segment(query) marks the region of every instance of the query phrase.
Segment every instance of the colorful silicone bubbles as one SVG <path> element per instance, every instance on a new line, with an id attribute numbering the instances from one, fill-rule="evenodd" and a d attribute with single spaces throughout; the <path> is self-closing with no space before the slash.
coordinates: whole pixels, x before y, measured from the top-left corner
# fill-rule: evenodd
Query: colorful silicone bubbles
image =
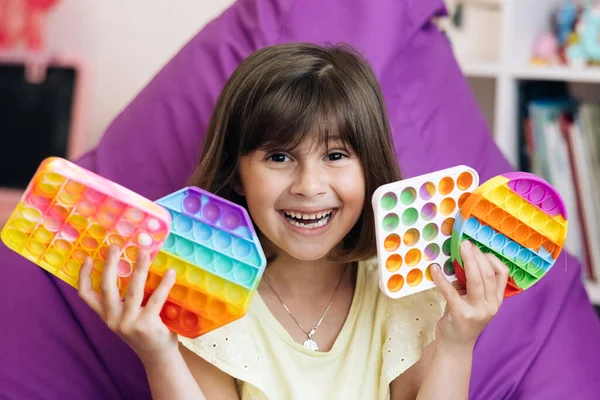
<path id="1" fill-rule="evenodd" d="M 22 198 L 1 232 L 2 241 L 10 248 L 74 287 L 78 288 L 78 275 L 83 262 L 88 255 L 94 259 L 94 267 L 91 275 L 93 286 L 98 291 L 105 258 L 110 244 L 117 244 L 122 250 L 118 267 L 118 283 L 121 293 L 124 294 L 134 266 L 138 249 L 143 247 L 154 257 L 168 236 L 171 217 L 165 209 L 127 189 L 61 158 L 50 158 L 43 161 L 28 186 Z"/>
<path id="2" fill-rule="evenodd" d="M 485 253 L 493 253 L 509 267 L 510 271 L 509 281 L 505 291 L 506 298 L 530 287 L 546 274 L 553 265 L 561 252 L 567 235 L 567 216 L 565 204 L 558 193 L 546 182 L 537 176 L 527 173 L 515 172 L 494 177 L 476 189 L 463 205 L 460 213 L 457 217 L 452 235 L 451 252 L 458 280 L 464 285 L 466 280 L 460 255 L 460 243 L 467 239 L 472 241 Z"/>
<path id="3" fill-rule="evenodd" d="M 153 263 L 146 285 L 146 300 L 159 284 L 166 269 L 173 268 L 176 272 L 176 282 L 162 311 L 161 317 L 169 328 L 183 336 L 195 337 L 227 324 L 245 315 L 266 265 L 266 259 L 251 221 L 244 208 L 200 189 L 189 187 L 156 201 L 168 210 L 172 217 L 171 233 Z"/>
<path id="4" fill-rule="evenodd" d="M 440 265 L 450 281 L 456 280 L 450 255 L 452 229 L 459 209 L 479 183 L 479 178 L 475 170 L 465 166 L 459 166 L 381 186 L 375 192 L 372 198 L 372 205 L 375 213 L 376 235 L 381 290 L 390 297 L 399 298 L 434 287 L 430 272 L 430 265 L 436 264 Z"/>

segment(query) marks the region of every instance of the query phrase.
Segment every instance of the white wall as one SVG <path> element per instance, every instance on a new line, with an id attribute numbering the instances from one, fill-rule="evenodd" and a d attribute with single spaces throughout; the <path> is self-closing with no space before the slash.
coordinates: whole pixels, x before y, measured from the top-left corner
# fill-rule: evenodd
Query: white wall
<path id="1" fill-rule="evenodd" d="M 208 22 L 220 14 L 234 0 L 63 0 L 50 14 L 46 33 L 48 49 L 77 54 L 87 63 L 88 73 L 84 129 L 86 137 L 86 149 L 94 145 L 110 122 L 168 60 L 198 31 Z"/>

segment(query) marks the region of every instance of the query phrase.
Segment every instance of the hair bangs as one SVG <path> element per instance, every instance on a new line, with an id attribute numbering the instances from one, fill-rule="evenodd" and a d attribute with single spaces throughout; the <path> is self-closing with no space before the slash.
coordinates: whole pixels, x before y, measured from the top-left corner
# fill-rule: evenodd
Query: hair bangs
<path id="1" fill-rule="evenodd" d="M 274 87 L 267 93 L 257 98 L 254 108 L 247 114 L 252 116 L 245 125 L 245 134 L 242 140 L 242 153 L 246 154 L 258 149 L 269 152 L 276 151 L 290 152 L 308 139 L 313 149 L 317 149 L 324 145 L 329 148 L 331 141 L 335 141 L 337 146 L 342 146 L 349 151 L 354 151 L 357 145 L 357 137 L 356 126 L 348 117 L 357 113 L 347 112 L 348 103 L 342 100 L 347 96 L 339 92 L 339 88 L 332 85 L 328 85 L 321 80 L 317 74 L 312 73 L 303 75 L 294 81 L 284 86 Z"/>

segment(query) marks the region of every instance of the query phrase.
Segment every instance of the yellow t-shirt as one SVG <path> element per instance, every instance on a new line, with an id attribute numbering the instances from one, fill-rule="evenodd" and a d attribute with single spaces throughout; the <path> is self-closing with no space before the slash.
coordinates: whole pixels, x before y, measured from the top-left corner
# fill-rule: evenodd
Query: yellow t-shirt
<path id="1" fill-rule="evenodd" d="M 341 331 L 330 352 L 314 352 L 295 342 L 274 317 L 257 292 L 246 316 L 230 324 L 195 339 L 179 337 L 181 344 L 236 379 L 241 399 L 328 399 L 389 399 L 389 384 L 419 359 L 425 346 L 434 339 L 436 325 L 443 313 L 445 301 L 436 288 L 395 300 L 388 297 L 379 290 L 377 264 L 375 259 L 359 263 L 355 293 L 349 314 Z"/>

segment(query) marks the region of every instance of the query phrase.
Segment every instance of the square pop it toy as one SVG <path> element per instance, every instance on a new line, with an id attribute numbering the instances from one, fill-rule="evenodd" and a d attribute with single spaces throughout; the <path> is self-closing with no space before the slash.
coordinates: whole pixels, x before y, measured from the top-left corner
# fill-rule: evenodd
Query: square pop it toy
<path id="1" fill-rule="evenodd" d="M 266 265 L 266 259 L 249 216 L 244 208 L 201 189 L 188 187 L 156 201 L 171 213 L 172 219 L 171 233 L 152 265 L 146 285 L 146 300 L 157 287 L 167 268 L 173 268 L 176 272 L 176 282 L 162 311 L 161 316 L 166 325 L 172 330 L 183 336 L 195 337 L 229 323 L 245 315 Z"/>
<path id="2" fill-rule="evenodd" d="M 457 166 L 451 168 L 381 186 L 375 192 L 372 198 L 372 205 L 375 213 L 376 235 L 381 290 L 391 298 L 399 298 L 434 287 L 429 269 L 432 264 L 439 264 L 450 281 L 456 280 L 450 258 L 450 250 L 451 236 L 455 218 L 459 209 L 479 183 L 479 177 L 475 170 L 466 166 Z"/>
<path id="3" fill-rule="evenodd" d="M 542 179 L 532 174 L 520 172 L 514 172 L 494 177 L 477 188 L 465 202 L 456 220 L 452 235 L 451 252 L 458 280 L 465 284 L 465 276 L 460 255 L 460 243 L 464 240 L 471 240 L 485 253 L 492 253 L 510 268 L 509 279 L 505 292 L 506 298 L 530 287 L 546 274 L 553 265 L 561 252 L 566 239 L 568 224 L 565 204 L 556 190 Z"/>
<path id="4" fill-rule="evenodd" d="M 118 283 L 121 293 L 124 294 L 132 272 L 139 248 L 144 248 L 154 257 L 168 236 L 171 218 L 166 210 L 147 199 L 121 186 L 61 158 L 50 158 L 43 161 L 30 182 L 19 203 L 1 232 L 2 241 L 10 248 L 74 287 L 78 287 L 78 275 L 83 262 L 88 255 L 94 259 L 94 268 L 91 274 L 93 286 L 98 290 L 107 250 L 111 244 L 117 244 L 122 250 L 118 267 Z"/>

